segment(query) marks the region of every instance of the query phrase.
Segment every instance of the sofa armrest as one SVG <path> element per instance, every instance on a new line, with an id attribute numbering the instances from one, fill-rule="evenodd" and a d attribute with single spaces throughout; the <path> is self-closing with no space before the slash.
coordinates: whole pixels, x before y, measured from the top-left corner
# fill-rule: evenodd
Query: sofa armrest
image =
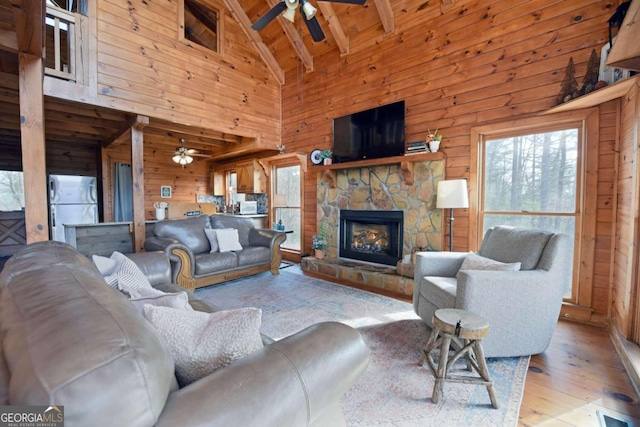
<path id="1" fill-rule="evenodd" d="M 146 276 L 153 287 L 154 286 L 169 283 L 171 283 L 171 265 L 168 256 L 162 251 L 156 251 L 152 252 L 130 253 L 125 255 L 134 262 Z"/>
<path id="2" fill-rule="evenodd" d="M 327 411 L 340 411 L 340 399 L 365 371 L 369 361 L 369 351 L 360 334 L 353 328 L 336 322 L 327 322 L 315 325 L 263 348 L 170 395 L 157 424 L 158 427 L 179 425 L 200 426 L 252 426 L 269 427 L 312 425 L 316 420 L 328 417 Z M 332 418 L 342 417 L 340 413 Z"/>
<path id="3" fill-rule="evenodd" d="M 420 283 L 421 278 L 425 276 L 455 277 L 469 252 L 416 252 L 414 279 L 414 283 Z"/>
<path id="4" fill-rule="evenodd" d="M 261 246 L 265 247 L 272 248 L 275 244 L 280 244 L 286 240 L 286 234 L 280 231 L 270 229 L 266 229 L 252 228 L 249 232 L 249 244 L 252 246 Z M 281 236 L 281 241 L 277 243 L 277 239 Z"/>

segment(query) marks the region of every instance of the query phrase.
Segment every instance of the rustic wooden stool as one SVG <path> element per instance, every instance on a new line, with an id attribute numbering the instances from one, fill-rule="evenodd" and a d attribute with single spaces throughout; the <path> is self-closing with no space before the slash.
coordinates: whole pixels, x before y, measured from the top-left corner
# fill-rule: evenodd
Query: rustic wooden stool
<path id="1" fill-rule="evenodd" d="M 486 365 L 481 340 L 488 334 L 489 328 L 487 321 L 480 316 L 461 309 L 439 309 L 434 313 L 433 320 L 434 328 L 429 340 L 421 355 L 421 366 L 426 360 L 435 377 L 435 383 L 432 396 L 432 401 L 437 404 L 445 381 L 486 386 L 488 391 L 491 402 L 493 408 L 498 408 L 498 404 L 490 375 Z M 478 373 L 480 377 L 457 375 L 450 375 L 450 369 L 457 360 L 466 355 L 467 367 L 470 371 Z M 439 363 L 436 367 L 432 352 L 439 348 Z M 455 348 L 454 353 L 449 359 L 449 352 L 452 342 Z"/>

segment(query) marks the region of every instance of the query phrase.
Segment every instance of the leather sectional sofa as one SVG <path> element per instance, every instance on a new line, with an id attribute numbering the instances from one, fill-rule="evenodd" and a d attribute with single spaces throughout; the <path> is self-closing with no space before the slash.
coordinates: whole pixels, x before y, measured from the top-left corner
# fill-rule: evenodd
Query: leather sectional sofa
<path id="1" fill-rule="evenodd" d="M 264 347 L 182 388 L 178 388 L 171 354 L 152 326 L 123 294 L 108 285 L 92 262 L 67 244 L 49 241 L 30 244 L 7 262 L 0 276 L 0 336 L 3 340 L 0 355 L 0 405 L 64 405 L 65 426 L 262 426 L 339 426 L 345 424 L 340 402 L 342 395 L 364 372 L 368 363 L 369 352 L 358 331 L 339 323 L 320 323 L 276 342 L 264 337 Z M 170 264 L 164 253 L 143 253 L 130 256 L 147 276 L 155 288 L 169 292 L 184 290 L 170 283 Z M 201 312 L 215 309 L 190 295 L 191 306 Z"/>
<path id="2" fill-rule="evenodd" d="M 279 245 L 286 240 L 286 234 L 275 230 L 255 228 L 253 221 L 246 218 L 215 214 L 210 216 L 204 215 L 190 218 L 158 221 L 154 227 L 154 237 L 146 239 L 144 247 L 148 251 L 164 251 L 172 262 L 174 282 L 187 289 L 193 289 L 267 271 L 275 275 L 279 273 L 279 267 L 282 259 Z M 204 229 L 237 229 L 242 250 L 225 252 L 216 251 L 211 254 L 211 245 Z"/>

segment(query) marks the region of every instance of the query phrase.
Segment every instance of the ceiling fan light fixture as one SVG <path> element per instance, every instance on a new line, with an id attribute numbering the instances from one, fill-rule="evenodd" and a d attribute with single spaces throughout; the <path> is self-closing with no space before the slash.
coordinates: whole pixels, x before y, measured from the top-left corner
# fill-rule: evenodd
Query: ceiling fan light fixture
<path id="1" fill-rule="evenodd" d="M 288 8 L 282 15 L 284 18 L 293 23 L 294 23 L 295 13 L 296 8 Z"/>
<path id="2" fill-rule="evenodd" d="M 302 10 L 306 16 L 307 20 L 311 20 L 316 14 L 317 10 L 311 3 L 306 0 L 302 0 Z"/>

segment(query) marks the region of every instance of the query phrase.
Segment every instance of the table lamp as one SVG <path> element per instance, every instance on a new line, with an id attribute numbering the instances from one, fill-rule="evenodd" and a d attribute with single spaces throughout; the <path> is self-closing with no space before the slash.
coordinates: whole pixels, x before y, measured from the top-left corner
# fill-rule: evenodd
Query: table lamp
<path id="1" fill-rule="evenodd" d="M 449 224 L 450 222 L 449 246 L 449 250 L 453 252 L 453 223 L 454 219 L 453 212 L 453 208 L 468 208 L 469 206 L 467 188 L 467 179 L 457 179 L 455 180 L 443 180 L 438 183 L 437 192 L 437 198 L 436 207 L 442 209 L 450 208 Z"/>

